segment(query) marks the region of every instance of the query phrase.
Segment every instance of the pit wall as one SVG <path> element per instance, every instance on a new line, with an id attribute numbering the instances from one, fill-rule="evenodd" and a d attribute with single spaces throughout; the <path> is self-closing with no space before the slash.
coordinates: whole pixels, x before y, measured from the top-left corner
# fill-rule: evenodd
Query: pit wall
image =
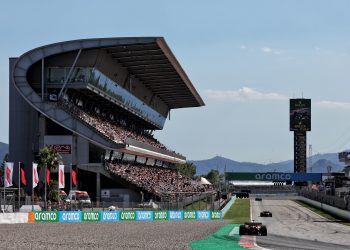
<path id="1" fill-rule="evenodd" d="M 107 222 L 130 221 L 154 221 L 161 220 L 165 221 L 180 220 L 218 220 L 222 219 L 222 215 L 221 211 L 199 210 L 173 210 L 145 211 L 123 210 L 121 211 L 45 211 L 25 213 L 16 213 L 0 214 L 0 224 L 30 223 L 49 222 Z"/>

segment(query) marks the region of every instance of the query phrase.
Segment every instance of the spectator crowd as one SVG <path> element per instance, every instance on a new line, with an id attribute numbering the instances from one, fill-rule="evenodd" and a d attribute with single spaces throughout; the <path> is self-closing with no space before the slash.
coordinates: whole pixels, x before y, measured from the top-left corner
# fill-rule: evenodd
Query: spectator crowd
<path id="1" fill-rule="evenodd" d="M 180 174 L 177 170 L 167 168 L 151 166 L 147 166 L 142 164 L 121 162 L 115 163 L 106 163 L 106 169 L 114 175 L 118 176 L 131 183 L 145 190 L 150 193 L 155 195 L 159 197 L 164 194 L 175 192 L 186 192 L 190 193 L 197 192 L 205 192 L 206 188 L 200 183 Z"/>
<path id="2" fill-rule="evenodd" d="M 134 139 L 138 141 L 152 146 L 161 149 L 168 150 L 165 145 L 156 140 L 151 133 L 132 122 L 125 117 L 116 117 L 116 115 L 111 114 L 107 114 L 96 107 L 92 110 L 85 109 L 81 100 L 75 103 L 70 101 L 66 98 L 61 98 L 58 103 L 60 107 L 70 113 L 74 116 L 95 129 L 109 139 L 118 143 L 125 143 L 126 139 L 129 138 Z"/>

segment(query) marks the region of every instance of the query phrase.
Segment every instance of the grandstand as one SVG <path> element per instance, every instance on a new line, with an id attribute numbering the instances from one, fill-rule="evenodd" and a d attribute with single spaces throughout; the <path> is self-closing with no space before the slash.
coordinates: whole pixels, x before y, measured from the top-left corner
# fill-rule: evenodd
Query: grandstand
<path id="1" fill-rule="evenodd" d="M 31 165 L 42 146 L 52 146 L 62 155 L 64 165 L 78 167 L 78 189 L 86 190 L 94 200 L 98 201 L 106 197 L 101 197 L 101 190 L 113 190 L 115 196 L 123 200 L 140 200 L 140 190 L 148 197 L 153 197 L 165 192 L 201 192 L 206 190 L 202 186 L 177 173 L 173 168 L 174 164 L 186 162 L 186 158 L 157 140 L 152 133 L 156 130 L 161 130 L 172 109 L 204 106 L 204 103 L 165 41 L 162 37 L 139 37 L 134 38 L 113 38 L 74 40 L 48 45 L 34 49 L 17 58 L 10 58 L 10 107 L 9 160 L 15 162 L 22 162 L 27 170 L 28 186 L 31 186 Z M 66 180 L 69 180 L 70 167 L 66 167 Z M 69 182 L 65 190 L 69 192 Z"/>

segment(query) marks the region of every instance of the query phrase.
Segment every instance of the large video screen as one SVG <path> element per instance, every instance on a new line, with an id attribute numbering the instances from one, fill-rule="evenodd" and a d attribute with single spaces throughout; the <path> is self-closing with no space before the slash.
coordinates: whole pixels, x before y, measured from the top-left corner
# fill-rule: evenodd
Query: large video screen
<path id="1" fill-rule="evenodd" d="M 290 99 L 290 131 L 311 131 L 311 99 Z"/>

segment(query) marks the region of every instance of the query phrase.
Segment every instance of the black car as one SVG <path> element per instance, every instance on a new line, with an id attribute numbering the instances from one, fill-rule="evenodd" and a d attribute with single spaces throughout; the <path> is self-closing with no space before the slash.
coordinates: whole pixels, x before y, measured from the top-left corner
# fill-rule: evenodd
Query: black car
<path id="1" fill-rule="evenodd" d="M 239 230 L 239 234 L 242 235 L 250 235 L 263 236 L 267 236 L 267 229 L 265 225 L 262 225 L 262 223 L 250 222 L 248 222 L 243 225 L 240 225 Z"/>
<path id="2" fill-rule="evenodd" d="M 272 217 L 272 213 L 269 211 L 263 211 L 260 213 L 260 217 Z"/>
<path id="3" fill-rule="evenodd" d="M 239 198 L 243 199 L 244 198 L 249 198 L 249 193 L 243 192 L 238 192 L 240 193 L 236 193 L 236 197 Z"/>
<path id="4" fill-rule="evenodd" d="M 262 198 L 261 197 L 257 197 L 256 196 L 255 201 L 262 201 Z"/>

